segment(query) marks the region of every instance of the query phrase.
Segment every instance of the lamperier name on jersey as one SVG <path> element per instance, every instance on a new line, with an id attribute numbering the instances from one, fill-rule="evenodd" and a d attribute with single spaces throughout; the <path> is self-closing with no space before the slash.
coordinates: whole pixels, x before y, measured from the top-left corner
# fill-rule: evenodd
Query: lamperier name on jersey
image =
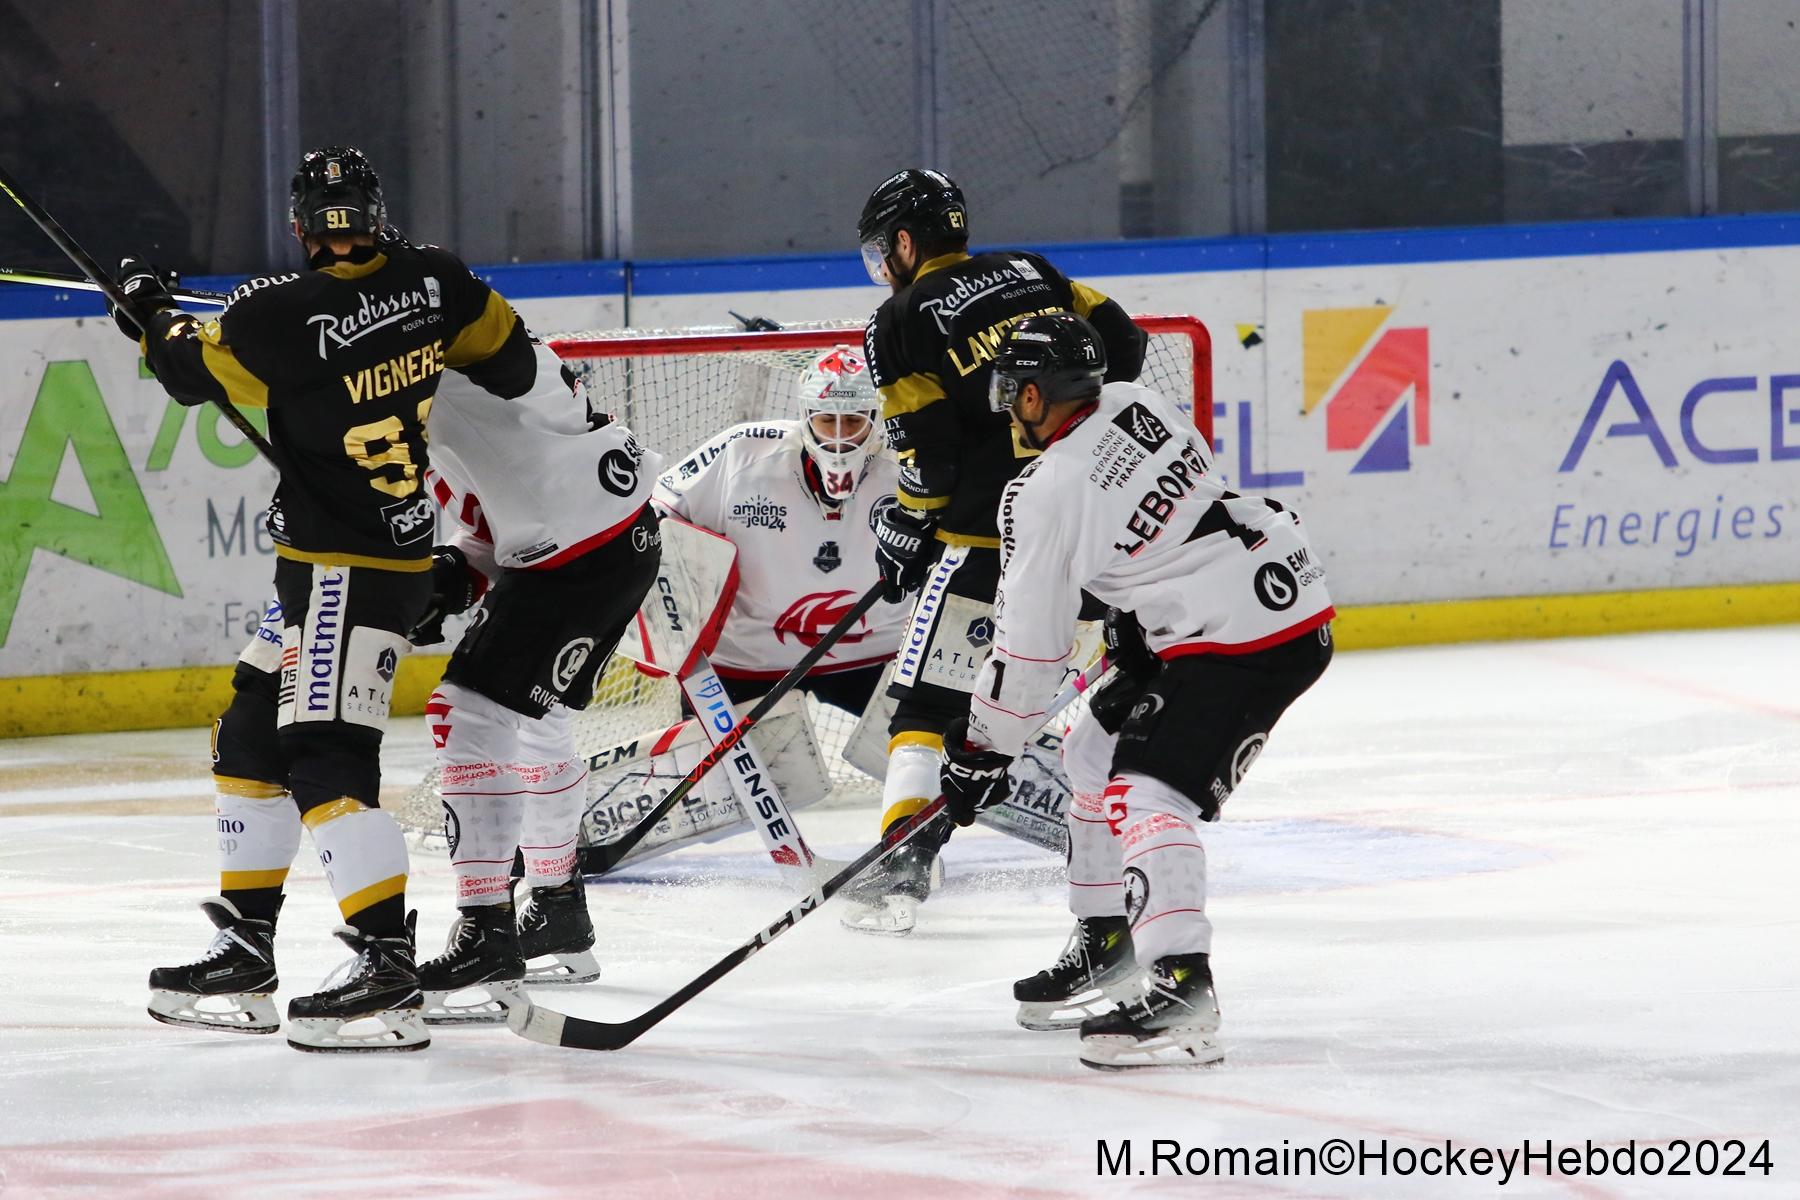
<path id="1" fill-rule="evenodd" d="M 525 328 L 507 303 L 446 250 L 395 243 L 360 248 L 315 270 L 251 281 L 237 288 L 222 315 L 201 325 L 186 318 L 140 344 L 169 394 L 191 404 L 223 399 L 239 407 L 267 409 L 270 439 L 280 454 L 283 473 L 270 510 L 269 528 L 279 556 L 307 561 L 422 571 L 429 566 L 435 515 L 421 475 L 427 464 L 424 428 L 443 371 L 457 368 L 498 396 L 517 396 L 531 385 L 533 370 Z"/>
<path id="2" fill-rule="evenodd" d="M 1321 565 L 1312 556 L 1295 515 L 1273 500 L 1231 493 L 1210 475 L 1211 454 L 1173 404 L 1146 387 L 1122 382 L 1104 385 L 1095 408 L 1071 421 L 1004 491 L 1000 511 L 1003 575 L 996 607 L 996 642 L 975 686 L 970 739 L 1015 756 L 1036 728 L 1069 663 L 1082 586 L 1102 602 L 1136 614 L 1151 649 L 1164 660 L 1193 653 L 1242 654 L 1275 645 L 1325 624 L 1334 614 Z"/>
<path id="3" fill-rule="evenodd" d="M 889 298 L 870 321 L 865 336 L 865 352 L 873 380 L 882 395 L 882 417 L 900 465 L 898 497 L 905 506 L 936 518 L 940 539 L 955 544 L 996 546 L 995 510 L 1002 487 L 1023 465 L 1010 437 L 1008 416 L 992 412 L 987 399 L 987 369 L 1011 326 L 1031 315 L 1066 310 L 1088 317 L 1108 301 L 1102 293 L 1065 277 L 1043 257 L 1018 250 L 977 254 L 949 253 L 921 264 L 911 285 Z"/>
<path id="4" fill-rule="evenodd" d="M 649 498 L 663 459 L 640 444 L 627 427 L 614 421 L 593 429 L 585 387 L 564 371 L 562 361 L 549 346 L 534 344 L 535 379 L 526 394 L 505 401 L 454 370 L 444 378 L 431 414 L 432 454 L 429 488 L 434 499 L 458 525 L 449 538 L 486 574 L 494 568 L 553 568 L 592 550 L 631 526 Z M 477 495 L 473 480 L 486 481 Z"/>
<path id="5" fill-rule="evenodd" d="M 710 661 L 725 677 L 774 678 L 800 660 L 876 581 L 871 524 L 884 506 L 895 503 L 896 465 L 883 453 L 871 456 L 854 494 L 835 506 L 821 504 L 802 476 L 800 421 L 767 420 L 736 425 L 721 432 L 662 475 L 654 498 L 673 515 L 724 535 L 739 548 L 737 594 Z M 910 605 L 878 604 L 828 652 L 819 671 L 845 670 L 885 661 L 897 651 Z"/>

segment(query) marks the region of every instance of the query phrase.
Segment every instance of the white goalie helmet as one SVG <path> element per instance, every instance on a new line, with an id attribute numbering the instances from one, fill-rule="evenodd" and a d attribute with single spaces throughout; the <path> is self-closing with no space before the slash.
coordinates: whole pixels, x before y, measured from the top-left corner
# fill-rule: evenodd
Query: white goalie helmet
<path id="1" fill-rule="evenodd" d="M 805 372 L 800 385 L 803 446 L 818 468 L 823 493 L 828 500 L 841 501 L 852 495 L 870 458 L 882 442 L 878 431 L 879 399 L 862 352 L 841 344 L 815 359 Z"/>

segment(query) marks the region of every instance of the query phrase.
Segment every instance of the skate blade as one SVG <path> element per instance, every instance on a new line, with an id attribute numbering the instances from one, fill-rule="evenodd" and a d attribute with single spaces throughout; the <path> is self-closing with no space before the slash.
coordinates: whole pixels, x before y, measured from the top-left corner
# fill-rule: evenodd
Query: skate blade
<path id="1" fill-rule="evenodd" d="M 551 987 L 574 986 L 593 982 L 601 976 L 601 969 L 591 950 L 581 952 L 543 956 L 550 960 L 534 967 L 528 963 L 523 983 L 532 987 Z"/>
<path id="2" fill-rule="evenodd" d="M 423 1020 L 426 1025 L 437 1026 L 466 1025 L 505 1025 L 511 1007 L 525 1003 L 520 981 L 496 981 L 478 984 L 447 992 L 427 990 L 423 992 L 424 1000 Z"/>
<path id="3" fill-rule="evenodd" d="M 1023 1028 L 1033 1031 L 1060 1031 L 1079 1027 L 1088 1018 L 1102 1015 L 1142 995 L 1145 975 L 1141 968 L 1136 968 L 1121 977 L 1103 982 L 1093 988 L 1061 1001 L 1021 1002 L 1015 1021 Z"/>
<path id="4" fill-rule="evenodd" d="M 346 1021 L 336 1018 L 289 1018 L 288 1044 L 299 1051 L 320 1053 L 359 1053 L 416 1051 L 429 1046 L 430 1037 L 418 1009 L 384 1010 Z"/>
<path id="5" fill-rule="evenodd" d="M 280 1021 L 270 993 L 237 993 L 215 996 L 205 996 L 154 989 L 146 1010 L 153 1019 L 172 1026 L 249 1034 L 268 1034 L 279 1031 Z M 207 1002 L 218 1002 L 230 1006 L 222 1009 L 202 1008 Z"/>
<path id="6" fill-rule="evenodd" d="M 1087 1066 L 1099 1070 L 1124 1070 L 1164 1067 L 1209 1067 L 1221 1065 L 1225 1057 L 1223 1049 L 1205 1032 L 1170 1030 L 1140 1038 L 1131 1034 L 1091 1035 L 1081 1038 L 1080 1062 Z"/>
<path id="7" fill-rule="evenodd" d="M 859 932 L 884 936 L 906 936 L 914 931 L 919 902 L 907 896 L 889 895 L 880 898 L 880 903 L 853 902 L 841 917 L 841 924 L 846 928 Z"/>

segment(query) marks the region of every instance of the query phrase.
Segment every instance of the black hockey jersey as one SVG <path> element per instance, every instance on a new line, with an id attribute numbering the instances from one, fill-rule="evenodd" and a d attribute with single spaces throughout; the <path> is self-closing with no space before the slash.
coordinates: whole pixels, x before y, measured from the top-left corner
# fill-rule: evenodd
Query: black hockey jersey
<path id="1" fill-rule="evenodd" d="M 402 570 L 428 570 L 434 531 L 434 505 L 423 484 L 427 460 L 425 424 L 442 371 L 454 366 L 497 395 L 515 397 L 531 387 L 537 368 L 528 333 L 512 308 L 453 255 L 438 247 L 358 247 L 346 257 L 316 256 L 311 271 L 254 279 L 235 289 L 223 314 L 203 324 L 175 309 L 159 313 L 141 343 L 150 367 L 169 394 L 188 405 L 224 398 L 240 408 L 264 408 L 282 474 L 269 515 L 269 530 L 280 557 Z"/>
<path id="2" fill-rule="evenodd" d="M 991 411 L 987 394 L 992 357 L 1012 325 L 1030 315 L 1070 310 L 1093 322 L 1106 347 L 1109 381 L 1137 379 L 1148 339 L 1121 306 L 1092 288 L 1066 278 L 1042 256 L 1020 251 L 992 251 L 973 256 L 957 252 L 923 262 L 912 283 L 885 302 L 870 320 L 865 335 L 866 357 L 880 394 L 888 438 L 901 462 L 898 496 L 902 505 L 937 519 L 937 538 L 951 544 L 999 547 L 996 514 L 1002 490 L 1027 460 L 1015 448 L 1008 415 Z"/>

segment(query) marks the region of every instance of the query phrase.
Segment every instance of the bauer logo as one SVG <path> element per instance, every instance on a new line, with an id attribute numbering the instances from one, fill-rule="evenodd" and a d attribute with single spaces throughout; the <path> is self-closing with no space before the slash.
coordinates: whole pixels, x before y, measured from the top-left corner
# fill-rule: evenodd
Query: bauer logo
<path id="1" fill-rule="evenodd" d="M 1411 467 L 1411 450 L 1430 445 L 1429 335 L 1426 327 L 1386 328 L 1393 306 L 1376 306 L 1306 311 L 1303 315 L 1303 412 L 1310 415 L 1323 406 L 1327 451 L 1356 453 L 1351 474 L 1406 471 Z"/>

